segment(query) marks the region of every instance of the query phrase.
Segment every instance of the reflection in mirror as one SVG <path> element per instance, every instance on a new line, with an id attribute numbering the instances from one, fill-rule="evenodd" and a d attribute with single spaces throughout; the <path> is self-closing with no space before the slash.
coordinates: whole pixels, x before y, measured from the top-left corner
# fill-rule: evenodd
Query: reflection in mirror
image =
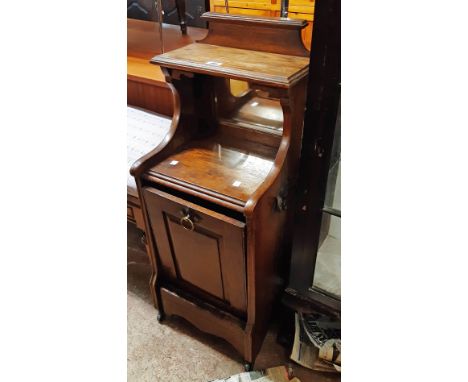
<path id="1" fill-rule="evenodd" d="M 159 17 L 157 1 L 151 0 L 127 0 L 127 18 L 142 20 L 147 21 L 152 21 L 154 22 L 159 21 Z"/>
<path id="2" fill-rule="evenodd" d="M 249 89 L 249 85 L 248 82 L 231 79 L 229 81 L 229 86 L 231 94 L 235 97 L 240 97 L 244 96 Z"/>
<path id="3" fill-rule="evenodd" d="M 156 54 L 163 53 L 164 49 L 161 2 L 158 0 L 127 0 L 127 56 L 146 59 L 150 58 Z"/>
<path id="4" fill-rule="evenodd" d="M 246 128 L 253 129 L 280 136 L 282 135 L 283 121 L 283 113 L 281 105 L 278 99 L 271 98 L 267 92 L 255 89 L 247 82 L 230 79 L 228 82 L 229 92 L 232 97 L 230 101 L 219 108 L 220 116 L 224 123 L 236 124 L 237 126 Z"/>

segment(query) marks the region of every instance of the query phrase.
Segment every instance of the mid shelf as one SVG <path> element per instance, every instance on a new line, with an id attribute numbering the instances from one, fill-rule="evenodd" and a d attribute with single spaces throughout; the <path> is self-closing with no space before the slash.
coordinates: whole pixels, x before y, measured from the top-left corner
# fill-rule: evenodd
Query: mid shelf
<path id="1" fill-rule="evenodd" d="M 202 189 L 209 192 L 226 196 L 245 204 L 249 198 L 264 180 L 271 169 L 274 161 L 273 157 L 262 156 L 228 144 L 219 135 L 207 139 L 191 142 L 180 150 L 150 169 L 149 174 L 156 177 L 162 177 L 167 180 L 182 184 L 186 187 L 198 190 Z"/>

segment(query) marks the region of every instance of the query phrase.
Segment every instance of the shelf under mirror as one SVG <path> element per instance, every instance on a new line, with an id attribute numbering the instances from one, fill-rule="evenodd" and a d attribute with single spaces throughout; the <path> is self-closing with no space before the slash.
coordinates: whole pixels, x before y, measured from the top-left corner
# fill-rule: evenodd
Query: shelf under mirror
<path id="1" fill-rule="evenodd" d="M 227 116 L 221 116 L 220 120 L 225 123 L 238 125 L 245 128 L 249 128 L 271 134 L 281 136 L 283 129 L 283 112 L 279 100 L 271 99 L 262 97 L 254 93 L 247 101 L 242 104 Z"/>

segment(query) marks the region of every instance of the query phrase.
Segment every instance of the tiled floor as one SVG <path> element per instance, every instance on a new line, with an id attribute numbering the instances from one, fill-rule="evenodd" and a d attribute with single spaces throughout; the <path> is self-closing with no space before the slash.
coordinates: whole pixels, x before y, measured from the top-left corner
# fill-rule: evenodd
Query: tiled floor
<path id="1" fill-rule="evenodd" d="M 206 382 L 217 378 L 226 377 L 243 371 L 242 359 L 230 345 L 220 339 L 201 332 L 180 318 L 174 317 L 167 318 L 163 324 L 159 324 L 156 319 L 157 312 L 152 305 L 148 287 L 149 267 L 145 254 L 138 245 L 138 236 L 132 226 L 129 226 L 128 235 L 127 294 L 127 352 L 128 382 L 143 382 L 147 381 L 156 382 Z M 280 346 L 276 341 L 276 334 L 273 329 L 268 333 L 256 362 L 256 370 L 290 363 L 288 356 L 288 350 Z M 338 375 L 315 373 L 294 364 L 293 369 L 295 374 L 304 382 L 335 382 L 341 380 Z"/>

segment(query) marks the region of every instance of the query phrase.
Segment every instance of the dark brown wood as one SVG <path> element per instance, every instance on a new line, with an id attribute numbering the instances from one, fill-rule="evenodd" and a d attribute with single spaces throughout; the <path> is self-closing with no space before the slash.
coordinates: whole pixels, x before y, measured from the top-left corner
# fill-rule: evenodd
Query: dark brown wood
<path id="1" fill-rule="evenodd" d="M 153 188 L 145 188 L 144 195 L 149 214 L 152 229 L 157 238 L 156 243 L 162 267 L 165 273 L 172 278 L 184 281 L 199 289 L 216 297 L 240 312 L 246 312 L 245 256 L 243 247 L 245 223 L 233 219 Z M 193 226 L 184 225 L 183 219 L 187 219 Z"/>
<path id="2" fill-rule="evenodd" d="M 127 219 L 132 222 L 140 229 L 144 231 L 144 221 L 143 214 L 142 214 L 140 201 L 139 199 L 131 195 L 127 194 Z"/>
<path id="3" fill-rule="evenodd" d="M 316 255 L 319 247 L 321 225 L 330 157 L 337 118 L 339 112 L 341 77 L 341 4 L 339 0 L 317 0 L 312 46 L 310 57 L 310 75 L 314 75 L 315 80 L 309 82 L 308 87 L 307 110 L 304 123 L 305 127 L 300 165 L 301 174 L 295 206 L 294 231 L 294 240 L 292 249 L 289 284 L 286 292 L 295 297 L 310 304 L 318 304 L 327 306 L 329 310 L 336 311 L 341 310 L 341 301 L 337 299 L 312 289 L 314 275 Z M 321 151 L 319 156 L 317 147 Z"/>
<path id="4" fill-rule="evenodd" d="M 186 71 L 242 80 L 268 85 L 287 88 L 307 76 L 308 62 L 307 58 L 275 53 L 253 51 L 245 49 L 232 48 L 204 43 L 197 43 L 188 45 L 165 54 L 153 58 L 151 62 L 168 68 L 173 68 Z"/>
<path id="5" fill-rule="evenodd" d="M 161 297 L 165 315 L 175 315 L 183 317 L 202 331 L 224 338 L 241 354 L 244 352 L 244 337 L 243 322 L 235 317 L 220 311 L 214 307 L 210 306 L 202 301 L 197 300 L 195 296 L 189 296 L 185 298 L 178 294 L 163 287 L 161 290 Z"/>
<path id="6" fill-rule="evenodd" d="M 176 179 L 163 176 L 162 174 L 150 173 L 143 174 L 143 179 L 149 182 L 171 188 L 176 191 L 180 191 L 184 193 L 188 196 L 193 196 L 206 201 L 215 203 L 219 205 L 241 213 L 243 213 L 245 205 L 243 202 L 199 187 L 195 185 L 188 186 L 186 182 L 180 182 Z"/>
<path id="7" fill-rule="evenodd" d="M 131 19 L 127 19 L 127 104 L 156 112 L 163 115 L 172 116 L 173 112 L 173 101 L 171 91 L 167 85 L 163 74 L 159 67 L 150 64 L 150 59 L 155 55 L 162 51 L 156 27 L 154 22 Z M 164 47 L 165 51 L 170 51 L 192 43 L 192 42 L 205 36 L 207 32 L 205 29 L 189 27 L 187 35 L 181 35 L 176 26 L 163 23 Z"/>
<path id="8" fill-rule="evenodd" d="M 162 52 L 155 22 L 153 22 L 131 19 L 127 19 L 127 56 L 145 59 L 149 61 L 153 56 Z M 204 38 L 207 34 L 207 30 L 202 28 L 188 27 L 186 36 L 181 34 L 177 26 L 168 24 L 163 24 L 164 51 L 168 52 L 181 47 L 192 43 L 197 40 Z"/>
<path id="9" fill-rule="evenodd" d="M 207 37 L 199 42 L 215 45 L 252 50 L 260 52 L 269 52 L 306 57 L 308 56 L 308 51 L 304 46 L 301 39 L 301 30 L 307 26 L 307 22 L 303 20 L 284 19 L 256 16 L 244 16 L 233 14 L 227 14 L 211 12 L 207 12 L 201 17 L 209 22 L 209 33 Z M 245 36 L 254 36 L 254 38 L 245 38 Z M 281 38 L 281 43 L 278 43 L 278 38 Z"/>
<path id="10" fill-rule="evenodd" d="M 148 82 L 141 78 L 137 78 L 135 79 L 128 76 L 127 83 L 127 104 L 152 111 L 162 115 L 173 116 L 173 102 L 170 90 L 168 89 L 166 85 L 160 82 Z"/>
<path id="11" fill-rule="evenodd" d="M 196 142 L 192 142 L 182 150 L 174 154 L 151 169 L 149 174 L 161 174 L 182 181 L 188 188 L 191 184 L 195 184 L 199 187 L 239 200 L 245 203 L 251 195 L 263 181 L 271 169 L 273 162 L 273 158 L 263 158 L 248 152 L 227 145 L 219 138 L 215 137 Z"/>
<path id="12" fill-rule="evenodd" d="M 281 100 L 284 116 L 283 138 L 275 160 L 274 166 L 268 177 L 259 189 L 251 197 L 246 206 L 247 225 L 249 229 L 248 234 L 248 274 L 253 276 L 249 278 L 248 288 L 249 292 L 248 299 L 253 302 L 249 306 L 247 329 L 251 331 L 249 349 L 252 353 L 252 359 L 258 353 L 267 330 L 267 325 L 258 325 L 258 323 L 267 322 L 271 311 L 274 299 L 282 285 L 281 274 L 278 269 L 280 264 L 280 254 L 289 253 L 291 237 L 292 210 L 278 211 L 274 207 L 275 198 L 283 196 L 287 204 L 291 205 L 298 174 L 298 165 L 302 132 L 302 122 L 305 99 L 305 91 L 306 81 L 304 80 L 294 88 L 290 90 L 290 96 Z M 264 228 L 264 223 L 268 221 L 268 229 Z"/>
<path id="13" fill-rule="evenodd" d="M 218 132 L 217 132 L 219 141 L 226 142 L 231 142 L 230 147 L 236 147 L 240 151 L 255 153 L 255 155 L 264 158 L 271 158 L 272 162 L 275 157 L 281 141 L 281 135 L 277 135 L 273 128 L 269 128 L 269 133 L 265 134 L 265 132 L 261 130 L 257 130 L 257 126 L 241 122 L 232 117 L 228 119 L 220 118 L 219 123 Z"/>
<path id="14" fill-rule="evenodd" d="M 278 136 L 282 135 L 283 122 L 284 124 L 282 109 L 279 100 L 275 100 L 262 98 L 256 96 L 252 96 L 241 105 L 240 105 L 233 110 L 228 119 L 236 122 L 238 126 L 242 126 L 250 128 L 256 128 L 259 130 L 263 130 L 268 129 L 269 132 Z"/>
<path id="15" fill-rule="evenodd" d="M 283 283 L 280 260 L 290 246 L 292 209 L 288 208 L 296 185 L 301 143 L 307 76 L 308 60 L 296 54 L 295 44 L 287 45 L 280 37 L 285 30 L 300 30 L 301 22 L 254 20 L 247 18 L 244 25 L 277 30 L 277 45 L 282 45 L 283 54 L 226 47 L 199 43 L 156 57 L 151 61 L 160 64 L 173 97 L 174 109 L 173 121 L 167 136 L 159 146 L 135 163 L 131 170 L 136 179 L 146 225 L 150 231 L 148 241 L 154 257 L 152 283 L 155 289 L 156 303 L 161 314 L 168 313 L 182 316 L 203 330 L 226 339 L 241 353 L 247 362 L 254 362 L 268 327 L 271 308 Z M 245 93 L 238 98 L 231 94 L 228 79 L 247 79 L 249 84 Z M 205 63 L 221 61 L 224 69 Z M 236 18 L 235 22 L 223 24 L 241 26 L 242 19 Z M 295 36 L 300 41 L 300 33 Z"/>

